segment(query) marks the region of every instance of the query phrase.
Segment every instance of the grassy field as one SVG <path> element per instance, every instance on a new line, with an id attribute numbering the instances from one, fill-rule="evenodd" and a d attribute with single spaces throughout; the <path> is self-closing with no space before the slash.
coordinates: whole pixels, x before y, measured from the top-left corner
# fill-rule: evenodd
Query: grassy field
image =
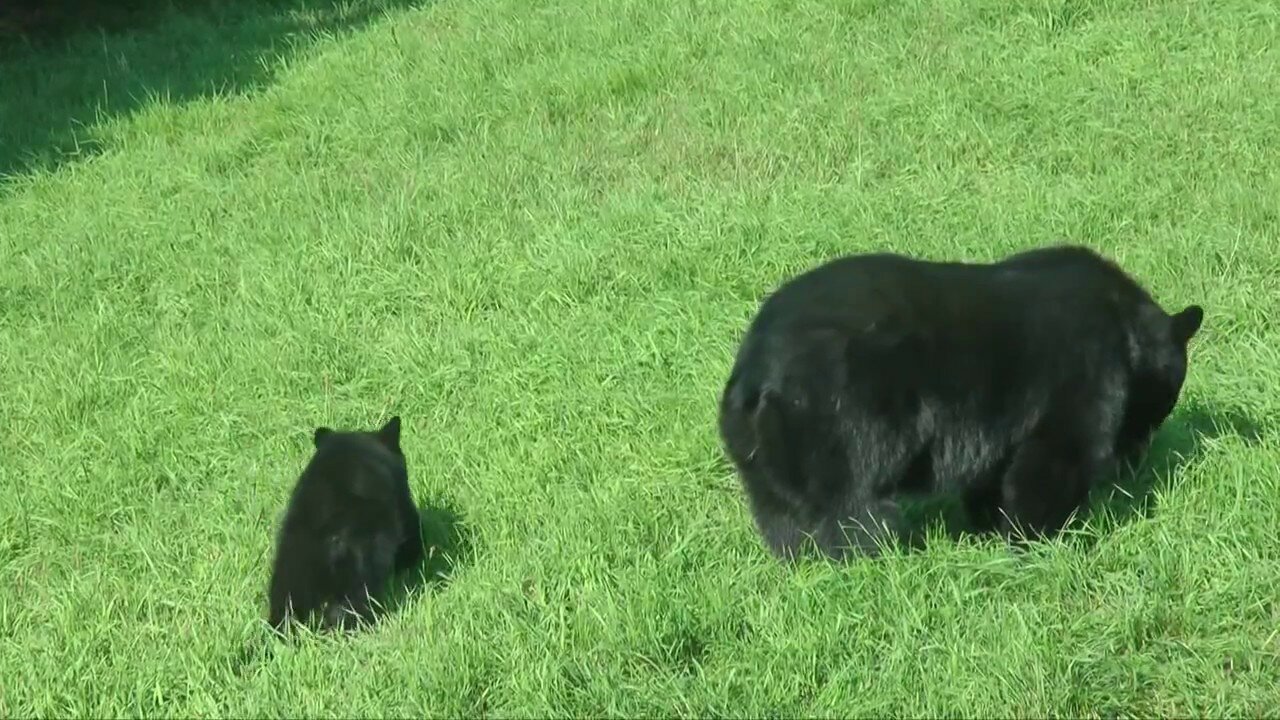
<path id="1" fill-rule="evenodd" d="M 340 3 L 293 0 L 166 15 L 143 28 L 77 35 L 0 54 L 0 270 L 0 712 L 13 716 L 1068 716 L 1274 716 L 1280 709 L 1280 107 L 1280 12 L 1274 2 L 1141 0 L 842 0 Z M 978 260 L 1067 239 L 1115 256 L 1170 308 L 1197 301 L 1208 309 L 1182 402 L 1126 493 L 1101 493 L 1078 532 L 1017 557 L 992 539 L 951 538 L 935 523 L 926 549 L 863 562 L 782 567 L 763 552 L 714 431 L 715 404 L 743 327 L 764 294 L 789 275 L 842 252 L 881 250 Z M 413 489 L 430 516 L 439 572 L 372 631 L 259 653 L 272 533 L 317 424 L 371 427 L 401 413 Z"/>

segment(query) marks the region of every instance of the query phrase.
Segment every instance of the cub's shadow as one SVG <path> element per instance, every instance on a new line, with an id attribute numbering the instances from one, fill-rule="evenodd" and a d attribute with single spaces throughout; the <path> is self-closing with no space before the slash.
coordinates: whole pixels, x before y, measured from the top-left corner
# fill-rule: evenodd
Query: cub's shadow
<path id="1" fill-rule="evenodd" d="M 1196 404 L 1189 404 L 1173 414 L 1158 430 L 1146 452 L 1135 465 L 1118 468 L 1094 488 L 1085 507 L 1068 526 L 1068 531 L 1079 528 L 1088 521 L 1100 528 L 1113 528 L 1140 518 L 1150 517 L 1155 512 L 1156 498 L 1177 476 L 1180 469 L 1193 461 L 1203 451 L 1206 441 L 1227 437 L 1236 437 L 1248 444 L 1257 444 L 1268 430 L 1238 410 L 1217 410 Z M 966 536 L 991 534 L 977 529 L 969 519 L 957 497 L 939 498 L 911 498 L 903 501 L 909 547 L 920 549 L 935 530 L 954 540 Z"/>
<path id="2" fill-rule="evenodd" d="M 441 589 L 450 582 L 455 569 L 470 558 L 472 545 L 461 516 L 448 505 L 438 504 L 422 504 L 419 511 L 424 560 L 419 565 L 401 572 L 393 581 L 381 605 L 379 617 L 395 612 L 424 592 Z"/>
<path id="3" fill-rule="evenodd" d="M 456 568 L 471 557 L 472 545 L 461 516 L 449 506 L 442 504 L 423 504 L 419 509 L 421 537 L 423 544 L 423 560 L 417 566 L 398 573 L 385 589 L 370 622 L 332 634 L 327 640 L 336 641 L 371 628 L 424 593 L 442 589 L 449 583 Z M 242 646 L 228 656 L 228 666 L 233 676 L 240 677 L 251 672 L 273 657 L 278 650 L 277 639 L 290 643 L 298 638 L 292 633 L 280 634 L 269 630 L 247 640 Z M 303 633 L 314 638 L 319 637 L 311 628 Z"/>

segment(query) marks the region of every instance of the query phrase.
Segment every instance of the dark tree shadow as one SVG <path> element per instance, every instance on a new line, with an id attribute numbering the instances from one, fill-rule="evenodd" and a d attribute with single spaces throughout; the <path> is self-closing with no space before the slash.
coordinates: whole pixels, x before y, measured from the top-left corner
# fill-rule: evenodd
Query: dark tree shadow
<path id="1" fill-rule="evenodd" d="M 96 127 L 104 121 L 132 114 L 156 97 L 175 105 L 204 97 L 248 92 L 270 83 L 275 62 L 304 52 L 314 39 L 358 29 L 394 9 L 427 4 L 428 0 L 61 0 L 0 0 L 0 193 L 13 178 L 89 157 L 103 150 L 105 140 Z"/>
<path id="2" fill-rule="evenodd" d="M 1189 404 L 1176 411 L 1162 426 L 1136 465 L 1118 468 L 1092 491 L 1085 510 L 1078 513 L 1067 529 L 1067 534 L 1089 523 L 1103 529 L 1113 528 L 1140 518 L 1150 517 L 1155 511 L 1156 497 L 1177 477 L 1179 469 L 1192 462 L 1202 450 L 1206 440 L 1224 437 L 1237 437 L 1250 444 L 1258 443 L 1268 430 L 1238 410 L 1212 410 L 1201 405 Z M 930 535 L 940 535 L 956 540 L 969 536 L 991 535 L 972 524 L 957 497 L 910 498 L 903 503 L 907 532 L 907 545 L 912 549 L 922 549 Z"/>

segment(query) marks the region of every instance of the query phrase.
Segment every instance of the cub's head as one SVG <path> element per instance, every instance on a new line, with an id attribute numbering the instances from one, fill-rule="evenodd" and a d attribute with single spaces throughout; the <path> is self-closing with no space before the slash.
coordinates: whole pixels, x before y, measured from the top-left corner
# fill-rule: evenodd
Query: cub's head
<path id="1" fill-rule="evenodd" d="M 371 440 L 385 447 L 396 455 L 403 457 L 400 445 L 401 425 L 401 420 L 399 416 L 393 416 L 383 427 L 376 431 L 370 432 L 364 431 L 349 433 L 334 430 L 328 427 L 317 427 L 314 432 L 313 441 L 315 448 L 319 449 L 325 441 L 337 435 L 359 435 Z"/>
<path id="2" fill-rule="evenodd" d="M 1191 305 L 1171 316 L 1156 308 L 1144 320 L 1133 341 L 1133 374 L 1117 447 L 1120 453 L 1130 455 L 1143 448 L 1157 429 L 1171 413 L 1178 399 L 1187 374 L 1189 343 L 1200 328 L 1204 313 L 1199 305 Z"/>

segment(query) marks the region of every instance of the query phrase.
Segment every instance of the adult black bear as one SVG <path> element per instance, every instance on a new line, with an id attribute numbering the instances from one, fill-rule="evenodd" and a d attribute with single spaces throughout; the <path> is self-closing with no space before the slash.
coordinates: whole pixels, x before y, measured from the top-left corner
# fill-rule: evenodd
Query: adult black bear
<path id="1" fill-rule="evenodd" d="M 1138 454 L 1175 405 L 1186 374 L 1188 342 L 1200 327 L 1204 312 L 1195 304 L 1170 317 L 1122 269 L 1087 248 L 1066 246 L 1032 250 L 989 264 L 925 261 L 887 253 L 845 257 L 810 270 L 784 284 L 764 302 L 746 334 L 721 399 L 719 425 L 722 441 L 742 480 L 757 526 L 771 550 L 784 558 L 798 555 L 810 537 L 825 554 L 838 559 L 852 548 L 874 556 L 881 540 L 900 539 L 898 493 L 962 491 L 970 518 L 989 528 L 1018 526 L 1033 537 L 1058 531 L 1111 461 Z"/>
<path id="2" fill-rule="evenodd" d="M 395 573 L 418 564 L 423 554 L 419 517 L 409 487 L 405 461 L 400 446 L 401 421 L 397 415 L 377 432 L 335 431 L 322 426 L 314 432 L 315 454 L 295 485 L 278 537 L 278 546 L 269 591 L 269 622 L 279 631 L 285 630 L 290 618 L 309 624 L 318 619 L 321 629 L 348 628 L 373 618 L 373 601 Z"/>

